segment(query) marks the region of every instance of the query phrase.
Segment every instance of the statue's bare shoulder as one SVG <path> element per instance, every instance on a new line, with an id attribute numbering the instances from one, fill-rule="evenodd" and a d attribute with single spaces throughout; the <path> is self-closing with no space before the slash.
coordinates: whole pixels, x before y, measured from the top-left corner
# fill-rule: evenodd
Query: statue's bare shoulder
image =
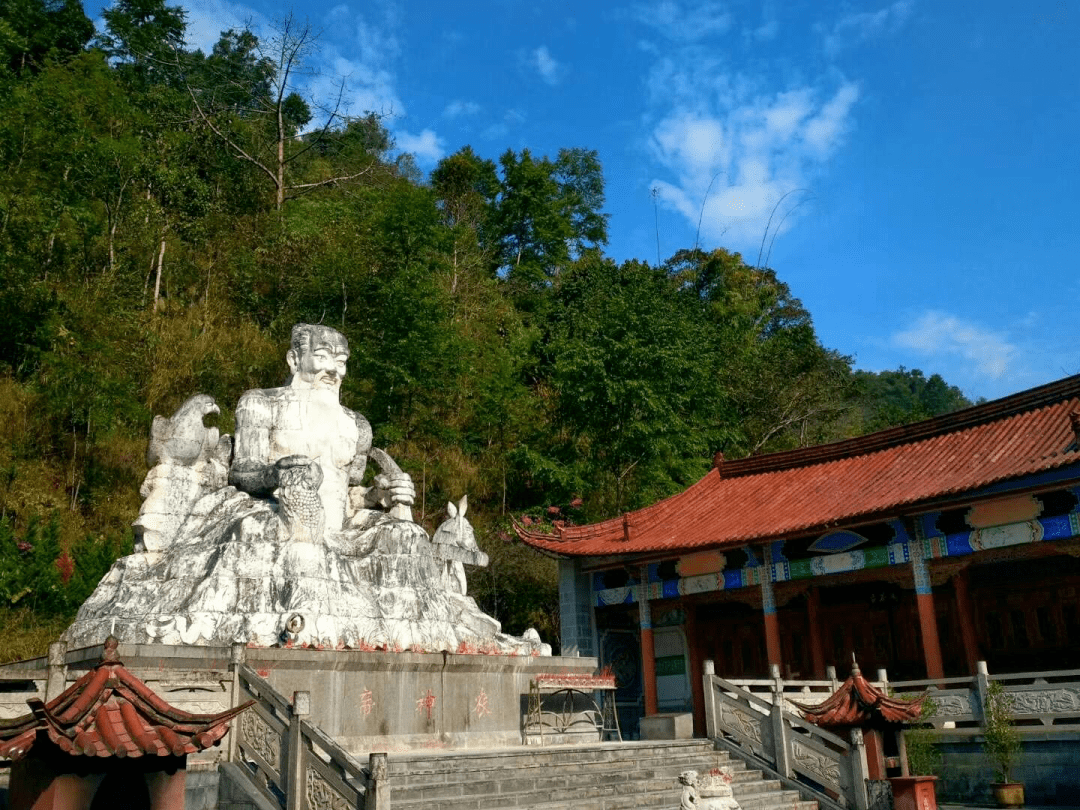
<path id="1" fill-rule="evenodd" d="M 274 419 L 274 404 L 282 399 L 287 389 L 283 387 L 263 389 L 252 389 L 245 392 L 239 399 L 236 410 L 236 417 L 238 428 L 268 429 L 272 426 Z"/>
<path id="2" fill-rule="evenodd" d="M 347 416 L 353 419 L 356 425 L 358 434 L 357 443 L 357 453 L 366 455 L 372 446 L 373 434 L 371 426 L 367 419 L 362 415 L 342 406 L 342 409 Z"/>

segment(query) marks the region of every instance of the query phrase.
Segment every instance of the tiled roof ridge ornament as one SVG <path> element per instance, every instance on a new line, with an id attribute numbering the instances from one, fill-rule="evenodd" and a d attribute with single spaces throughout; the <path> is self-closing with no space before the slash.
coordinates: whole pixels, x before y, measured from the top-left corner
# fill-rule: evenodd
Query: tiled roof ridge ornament
<path id="1" fill-rule="evenodd" d="M 119 639 L 113 635 L 109 635 L 104 642 L 101 662 L 97 666 L 111 664 L 121 664 L 118 651 Z"/>
<path id="2" fill-rule="evenodd" d="M 1074 440 L 1071 446 L 1066 449 L 1066 452 L 1080 450 L 1080 410 L 1074 410 L 1069 413 L 1069 418 Z"/>
<path id="3" fill-rule="evenodd" d="M 717 450 L 713 456 L 712 465 L 712 469 L 721 469 L 722 466 L 725 460 L 724 454 L 722 450 Z"/>
<path id="4" fill-rule="evenodd" d="M 46 702 L 36 697 L 26 700 L 31 712 L 20 717 L 0 721 L 0 757 L 18 761 L 27 756 L 37 743 L 50 743 L 65 754 L 76 756 L 106 757 L 181 756 L 196 753 L 218 744 L 229 729 L 229 722 L 256 701 L 250 701 L 215 714 L 194 714 L 171 705 L 125 667 L 119 660 L 117 638 L 106 638 L 101 662 L 81 676 L 58 696 Z"/>
<path id="5" fill-rule="evenodd" d="M 851 675 L 824 701 L 819 704 L 804 704 L 793 700 L 789 701 L 802 711 L 804 717 L 807 721 L 823 727 L 880 727 L 914 723 L 921 715 L 926 693 L 912 699 L 894 698 L 866 681 L 853 652 Z"/>

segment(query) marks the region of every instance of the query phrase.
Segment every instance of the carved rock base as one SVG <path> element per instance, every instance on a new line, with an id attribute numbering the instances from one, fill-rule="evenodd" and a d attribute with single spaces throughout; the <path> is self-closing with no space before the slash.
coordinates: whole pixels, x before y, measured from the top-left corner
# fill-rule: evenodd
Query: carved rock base
<path id="1" fill-rule="evenodd" d="M 126 643 L 213 645 L 241 642 L 257 646 L 287 645 L 332 648 L 437 651 L 470 648 L 494 653 L 550 655 L 550 647 L 531 634 L 519 639 L 500 632 L 500 624 L 480 610 L 472 598 L 443 589 L 444 561 L 434 556 L 429 538 L 418 524 L 369 515 L 368 525 L 328 536 L 326 540 L 308 543 L 291 542 L 272 507 L 228 487 L 203 499 L 177 542 L 159 554 L 137 553 L 118 560 L 83 606 L 63 637 L 70 647 L 96 645 L 111 633 Z"/>

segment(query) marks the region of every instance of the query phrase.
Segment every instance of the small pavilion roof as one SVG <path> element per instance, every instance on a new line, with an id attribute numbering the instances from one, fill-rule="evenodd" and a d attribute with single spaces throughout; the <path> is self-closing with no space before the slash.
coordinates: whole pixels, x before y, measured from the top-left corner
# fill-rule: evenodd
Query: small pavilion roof
<path id="1" fill-rule="evenodd" d="M 823 727 L 849 726 L 856 727 L 876 727 L 886 724 L 891 725 L 913 723 L 919 719 L 926 695 L 909 700 L 890 697 L 864 679 L 857 664 L 853 661 L 852 673 L 829 698 L 820 704 L 810 705 L 790 701 L 802 711 L 807 721 Z"/>
<path id="2" fill-rule="evenodd" d="M 827 530 L 857 521 L 895 517 L 901 510 L 936 505 L 996 484 L 1080 464 L 1080 374 L 1038 388 L 920 422 L 830 444 L 718 463 L 706 476 L 682 492 L 643 509 L 595 524 L 541 530 L 517 525 L 518 535 L 530 546 L 562 556 L 596 556 L 739 547 L 746 543 Z"/>
<path id="3" fill-rule="evenodd" d="M 117 656 L 118 641 L 111 636 L 106 640 L 103 661 L 81 677 L 70 687 L 47 704 L 36 698 L 29 699 L 30 714 L 14 719 L 0 721 L 0 756 L 19 761 L 28 754 L 37 741 L 47 739 L 67 754 L 100 757 L 180 756 L 198 752 L 218 743 L 229 729 L 229 720 L 250 706 L 251 702 L 218 714 L 192 714 L 173 707 L 160 698 L 144 683 L 125 668 Z"/>

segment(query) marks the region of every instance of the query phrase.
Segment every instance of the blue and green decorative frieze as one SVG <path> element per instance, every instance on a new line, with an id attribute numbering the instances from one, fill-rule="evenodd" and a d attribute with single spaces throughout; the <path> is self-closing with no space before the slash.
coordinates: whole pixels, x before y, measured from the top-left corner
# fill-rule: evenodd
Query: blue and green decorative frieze
<path id="1" fill-rule="evenodd" d="M 969 555 L 990 549 L 1080 537 L 1080 506 L 1067 514 L 1036 518 L 1037 506 L 1030 518 L 997 525 L 986 525 L 993 517 L 984 518 L 981 528 L 946 534 L 937 529 L 939 511 L 915 517 L 915 537 L 910 536 L 901 520 L 889 522 L 894 539 L 885 545 L 869 546 L 866 538 L 848 529 L 824 535 L 807 547 L 814 551 L 834 550 L 809 559 L 789 560 L 783 554 L 783 541 L 775 541 L 757 550 L 743 548 L 748 560 L 741 568 L 727 570 L 725 554 L 715 551 L 691 553 L 675 561 L 676 576 L 667 575 L 673 563 L 651 563 L 639 569 L 639 578 L 620 587 L 605 587 L 604 572 L 592 575 L 597 607 L 637 602 L 641 593 L 649 601 L 760 585 L 765 581 L 771 584 L 913 563 L 922 568 L 928 560 Z M 1024 497 L 1036 503 L 1029 495 L 1003 502 L 1006 509 L 1024 504 Z M 1080 500 L 1080 486 L 1069 489 Z M 978 515 L 968 519 L 979 526 Z"/>

